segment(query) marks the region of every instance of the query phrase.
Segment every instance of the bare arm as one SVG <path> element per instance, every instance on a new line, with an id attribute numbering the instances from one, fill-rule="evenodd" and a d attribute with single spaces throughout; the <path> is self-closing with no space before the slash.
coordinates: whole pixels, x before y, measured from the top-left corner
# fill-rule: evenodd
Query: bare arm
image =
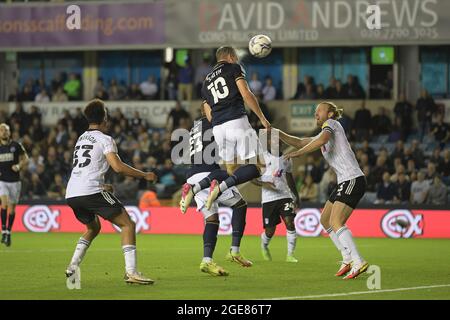
<path id="1" fill-rule="evenodd" d="M 286 177 L 287 183 L 289 187 L 295 198 L 294 200 L 297 207 L 299 208 L 300 206 L 300 199 L 299 195 L 295 182 L 294 178 L 291 172 L 287 172 L 286 175 Z"/>
<path id="2" fill-rule="evenodd" d="M 204 100 L 203 105 L 205 114 L 209 122 L 213 121 L 212 120 L 212 112 L 211 108 L 207 102 L 205 101 Z"/>
<path id="3" fill-rule="evenodd" d="M 134 168 L 122 162 L 117 153 L 111 152 L 106 155 L 106 158 L 108 162 L 115 172 L 123 175 L 132 177 L 137 178 L 142 178 L 149 181 L 154 181 L 156 180 L 156 176 L 154 173 L 150 172 L 144 172 Z"/>
<path id="4" fill-rule="evenodd" d="M 290 135 L 286 133 L 279 129 L 272 129 L 275 130 L 279 133 L 279 138 L 284 142 L 289 145 L 290 145 L 299 149 L 305 146 L 313 140 L 314 139 L 309 137 L 305 138 L 301 138 Z"/>
<path id="5" fill-rule="evenodd" d="M 331 133 L 327 131 L 322 131 L 319 136 L 311 141 L 305 146 L 298 150 L 285 155 L 286 160 L 287 159 L 297 157 L 310 153 L 320 148 L 328 142 L 331 137 Z"/>
<path id="6" fill-rule="evenodd" d="M 19 157 L 19 162 L 16 164 L 12 166 L 12 170 L 16 172 L 20 172 L 19 171 L 27 166 L 29 161 L 29 158 L 24 148 L 21 146 L 23 150 L 23 152 Z"/>
<path id="7" fill-rule="evenodd" d="M 264 127 L 264 128 L 268 129 L 270 128 L 270 124 L 264 115 L 255 96 L 251 91 L 248 86 L 247 82 L 245 79 L 241 78 L 242 79 L 237 80 L 236 84 L 244 100 L 244 102 L 251 110 L 251 111 L 255 113 L 261 122 Z"/>

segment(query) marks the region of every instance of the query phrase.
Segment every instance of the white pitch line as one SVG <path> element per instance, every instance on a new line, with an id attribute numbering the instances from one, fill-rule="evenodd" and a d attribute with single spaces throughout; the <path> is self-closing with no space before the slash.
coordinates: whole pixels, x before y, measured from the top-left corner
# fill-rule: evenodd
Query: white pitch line
<path id="1" fill-rule="evenodd" d="M 450 287 L 450 284 L 446 284 L 442 285 L 422 286 L 415 287 L 399 288 L 392 289 L 376 290 L 365 291 L 353 292 L 342 293 L 326 294 L 318 295 L 302 296 L 282 297 L 263 299 L 264 300 L 282 300 L 305 299 L 311 299 L 320 298 L 335 297 L 348 296 L 353 295 L 372 294 L 388 292 L 406 291 L 413 290 L 429 289 L 446 287 Z M 449 294 L 450 297 L 450 291 Z"/>

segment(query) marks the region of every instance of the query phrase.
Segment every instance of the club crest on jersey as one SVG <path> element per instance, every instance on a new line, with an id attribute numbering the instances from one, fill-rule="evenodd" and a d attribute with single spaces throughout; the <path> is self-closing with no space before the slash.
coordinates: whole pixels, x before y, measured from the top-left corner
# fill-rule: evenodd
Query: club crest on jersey
<path id="1" fill-rule="evenodd" d="M 13 153 L 17 150 L 16 149 L 14 146 L 10 148 L 10 152 Z"/>

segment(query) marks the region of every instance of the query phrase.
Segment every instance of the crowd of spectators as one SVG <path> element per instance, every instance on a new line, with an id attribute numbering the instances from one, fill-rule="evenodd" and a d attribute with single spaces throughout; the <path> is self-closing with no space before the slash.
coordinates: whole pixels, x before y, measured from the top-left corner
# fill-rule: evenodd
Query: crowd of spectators
<path id="1" fill-rule="evenodd" d="M 343 126 L 351 142 L 360 166 L 367 179 L 367 191 L 364 199 L 365 203 L 386 204 L 429 204 L 440 205 L 448 203 L 448 190 L 450 186 L 450 125 L 444 122 L 443 110 L 438 107 L 424 89 L 414 108 L 402 94 L 394 109 L 394 125 L 387 115 L 385 108 L 380 107 L 378 114 L 372 117 L 370 110 L 366 109 L 364 103 L 360 109 L 356 111 L 354 120 L 345 115 L 339 120 Z M 298 179 L 298 185 L 301 198 L 305 201 L 317 201 L 324 202 L 336 184 L 336 176 L 321 157 L 314 158 L 311 156 L 306 159 L 305 165 L 299 168 Z M 412 126 L 413 116 L 417 117 L 418 128 Z M 389 145 L 396 145 L 390 150 Z"/>
<path id="2" fill-rule="evenodd" d="M 42 116 L 38 107 L 32 106 L 28 112 L 24 111 L 22 104 L 17 102 L 15 111 L 9 115 L 4 112 L 0 112 L 0 121 L 9 124 L 11 129 L 12 139 L 21 142 L 29 155 L 29 163 L 27 169 L 22 171 L 22 199 L 27 200 L 40 199 L 63 200 L 65 193 L 65 186 L 70 176 L 74 146 L 78 138 L 87 128 L 87 123 L 82 113 L 81 108 L 77 108 L 73 114 L 66 110 L 56 125 L 51 127 L 42 125 Z M 174 143 L 171 139 L 171 131 L 178 128 L 190 129 L 192 121 L 189 114 L 179 104 L 168 114 L 167 127 L 162 129 L 150 128 L 144 119 L 136 111 L 132 118 L 126 118 L 120 109 L 111 111 L 108 132 L 114 139 L 117 145 L 119 155 L 123 161 L 130 164 L 139 169 L 154 171 L 158 176 L 158 182 L 154 185 L 150 185 L 144 180 L 129 179 L 109 172 L 106 176 L 106 182 L 114 185 L 117 196 L 125 201 L 130 200 L 138 200 L 141 194 L 147 191 L 153 191 L 158 198 L 170 198 L 174 192 L 178 190 L 185 177 L 185 168 L 175 166 L 171 160 L 171 151 Z"/>
<path id="3" fill-rule="evenodd" d="M 323 83 L 316 84 L 314 77 L 308 75 L 304 76 L 303 82 L 298 83 L 296 92 L 291 99 L 306 99 L 310 100 L 319 99 L 363 99 L 367 96 L 359 81 L 358 77 L 351 74 L 348 74 L 346 83 L 342 83 L 342 81 L 333 77 L 330 78 L 328 87 L 325 88 Z"/>

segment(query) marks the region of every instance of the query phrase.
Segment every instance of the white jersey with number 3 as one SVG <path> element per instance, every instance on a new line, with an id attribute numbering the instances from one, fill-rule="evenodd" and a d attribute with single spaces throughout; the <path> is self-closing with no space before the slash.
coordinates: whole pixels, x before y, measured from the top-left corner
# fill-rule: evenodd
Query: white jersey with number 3
<path id="1" fill-rule="evenodd" d="M 337 121 L 329 118 L 322 126 L 322 131 L 327 131 L 332 134 L 330 140 L 320 148 L 325 159 L 335 172 L 337 176 L 337 180 L 338 184 L 364 175 L 360 168 L 353 151 L 348 141 L 344 130 L 341 124 Z"/>
<path id="2" fill-rule="evenodd" d="M 73 167 L 69 181 L 66 190 L 66 199 L 69 198 L 94 194 L 103 191 L 104 177 L 109 168 L 109 164 L 105 156 L 110 152 L 117 153 L 117 147 L 112 137 L 104 134 L 98 130 L 88 130 L 79 137 L 74 149 L 73 160 Z"/>

